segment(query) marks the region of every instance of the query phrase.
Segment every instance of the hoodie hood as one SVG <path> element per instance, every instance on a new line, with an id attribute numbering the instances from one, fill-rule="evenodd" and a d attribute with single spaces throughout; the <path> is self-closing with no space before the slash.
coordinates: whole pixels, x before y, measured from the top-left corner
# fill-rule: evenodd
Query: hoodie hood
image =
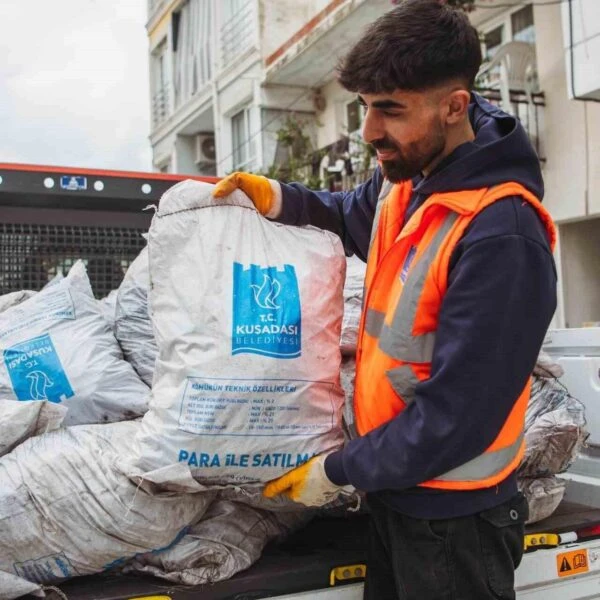
<path id="1" fill-rule="evenodd" d="M 522 184 L 541 201 L 543 197 L 544 189 L 539 159 L 529 140 L 528 136 L 518 119 L 504 112 L 473 92 L 469 109 L 469 118 L 475 134 L 475 140 L 461 145 L 439 165 L 430 176 L 414 182 L 414 191 L 421 196 L 428 196 L 434 193 L 484 188 L 512 181 Z"/>

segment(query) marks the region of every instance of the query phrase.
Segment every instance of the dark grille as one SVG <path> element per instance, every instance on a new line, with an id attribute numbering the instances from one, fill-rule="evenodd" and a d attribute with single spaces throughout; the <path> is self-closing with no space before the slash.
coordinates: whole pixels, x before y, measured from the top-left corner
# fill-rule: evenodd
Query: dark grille
<path id="1" fill-rule="evenodd" d="M 65 275 L 76 260 L 81 259 L 85 262 L 95 295 L 98 299 L 105 296 L 112 290 L 118 287 L 127 268 L 144 246 L 145 242 L 142 236 L 144 229 L 77 226 L 6 224 L 0 223 L 0 295 L 23 289 L 39 290 L 58 273 Z"/>

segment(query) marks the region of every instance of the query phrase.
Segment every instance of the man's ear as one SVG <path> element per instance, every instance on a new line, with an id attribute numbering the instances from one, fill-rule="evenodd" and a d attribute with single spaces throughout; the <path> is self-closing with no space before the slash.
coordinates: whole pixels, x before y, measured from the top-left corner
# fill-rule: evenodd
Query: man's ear
<path id="1" fill-rule="evenodd" d="M 458 89 L 450 92 L 446 98 L 445 105 L 446 113 L 445 120 L 448 125 L 453 125 L 464 121 L 467 113 L 470 100 L 470 92 L 464 89 Z"/>

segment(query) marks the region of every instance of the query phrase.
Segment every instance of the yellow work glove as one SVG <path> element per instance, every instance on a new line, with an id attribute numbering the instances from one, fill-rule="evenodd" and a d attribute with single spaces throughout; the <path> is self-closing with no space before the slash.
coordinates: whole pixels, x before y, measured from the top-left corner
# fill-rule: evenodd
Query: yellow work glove
<path id="1" fill-rule="evenodd" d="M 325 473 L 324 464 L 327 455 L 320 455 L 314 457 L 307 462 L 282 476 L 268 483 L 262 494 L 269 499 L 282 494 L 294 501 L 310 507 L 322 506 L 334 500 L 344 489 L 330 481 Z"/>
<path id="2" fill-rule="evenodd" d="M 242 172 L 234 172 L 223 179 L 217 184 L 213 191 L 214 198 L 221 198 L 231 194 L 234 190 L 239 188 L 251 199 L 259 213 L 265 216 L 270 212 L 273 207 L 274 199 L 274 192 L 269 179 L 265 177 Z"/>

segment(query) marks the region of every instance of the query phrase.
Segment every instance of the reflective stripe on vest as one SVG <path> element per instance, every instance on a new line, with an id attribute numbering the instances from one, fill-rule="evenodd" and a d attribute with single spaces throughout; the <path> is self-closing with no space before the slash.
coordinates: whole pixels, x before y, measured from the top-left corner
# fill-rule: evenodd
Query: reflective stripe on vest
<path id="1" fill-rule="evenodd" d="M 367 309 L 366 320 L 366 330 L 373 338 L 379 338 L 379 347 L 392 358 L 403 361 L 421 363 L 431 362 L 435 340 L 435 332 L 426 333 L 419 335 L 412 334 L 419 302 L 430 267 L 448 233 L 454 225 L 458 217 L 457 213 L 449 213 L 425 252 L 407 278 L 390 326 L 385 324 L 385 313 L 371 309 Z"/>
<path id="2" fill-rule="evenodd" d="M 475 481 L 490 478 L 504 470 L 519 454 L 523 444 L 525 434 L 521 434 L 517 440 L 510 446 L 494 451 L 487 452 L 442 475 L 436 477 L 436 481 Z"/>

